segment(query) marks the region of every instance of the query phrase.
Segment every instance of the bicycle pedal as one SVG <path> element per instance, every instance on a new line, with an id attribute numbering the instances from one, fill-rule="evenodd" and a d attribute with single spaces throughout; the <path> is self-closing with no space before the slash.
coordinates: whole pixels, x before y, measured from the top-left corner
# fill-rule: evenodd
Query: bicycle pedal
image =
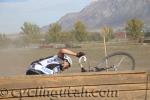
<path id="1" fill-rule="evenodd" d="M 87 72 L 87 70 L 83 68 L 81 68 L 81 72 Z"/>

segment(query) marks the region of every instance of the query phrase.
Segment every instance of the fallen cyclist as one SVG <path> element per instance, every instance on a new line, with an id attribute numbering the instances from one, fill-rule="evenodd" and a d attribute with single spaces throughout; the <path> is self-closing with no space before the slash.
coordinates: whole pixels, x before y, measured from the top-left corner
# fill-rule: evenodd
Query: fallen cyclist
<path id="1" fill-rule="evenodd" d="M 28 69 L 27 68 L 26 75 L 40 75 L 42 74 L 51 75 L 59 73 L 62 71 L 63 71 L 69 68 L 69 66 L 70 68 L 72 64 L 72 60 L 69 56 L 69 55 L 74 56 L 80 58 L 80 57 L 85 55 L 85 53 L 83 52 L 79 52 L 77 53 L 72 51 L 68 49 L 60 49 L 58 53 L 56 55 L 40 59 L 32 62 Z"/>

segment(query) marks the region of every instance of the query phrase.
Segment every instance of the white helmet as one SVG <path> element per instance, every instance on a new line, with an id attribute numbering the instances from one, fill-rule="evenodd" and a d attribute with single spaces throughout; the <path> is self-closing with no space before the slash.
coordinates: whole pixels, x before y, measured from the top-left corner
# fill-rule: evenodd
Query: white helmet
<path id="1" fill-rule="evenodd" d="M 70 65 L 71 68 L 72 63 L 72 59 L 67 55 L 64 55 L 64 59 L 67 60 Z"/>

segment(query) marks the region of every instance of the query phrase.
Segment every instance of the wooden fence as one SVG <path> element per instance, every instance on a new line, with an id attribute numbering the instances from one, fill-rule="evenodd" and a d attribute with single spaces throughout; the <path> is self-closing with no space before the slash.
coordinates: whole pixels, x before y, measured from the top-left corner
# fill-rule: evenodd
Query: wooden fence
<path id="1" fill-rule="evenodd" d="M 147 72 L 112 72 L 100 73 L 96 73 L 92 72 L 94 73 L 85 73 L 67 74 L 63 75 L 47 76 L 22 76 L 4 77 L 0 77 L 0 99 L 5 100 L 9 99 L 10 100 L 150 100 L 150 78 Z"/>

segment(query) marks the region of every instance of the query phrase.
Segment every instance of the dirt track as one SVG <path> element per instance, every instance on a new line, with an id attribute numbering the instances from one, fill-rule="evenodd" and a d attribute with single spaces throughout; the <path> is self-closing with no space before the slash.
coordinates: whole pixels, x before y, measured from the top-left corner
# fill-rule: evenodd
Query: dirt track
<path id="1" fill-rule="evenodd" d="M 49 48 L 42 48 L 44 49 L 36 48 L 10 48 L 8 49 L 0 49 L 0 76 L 18 75 L 22 75 L 25 74 L 25 70 L 26 70 L 28 65 L 34 60 L 43 57 L 56 54 L 59 49 Z M 107 49 L 109 53 L 117 51 L 124 51 L 129 53 L 135 58 L 136 62 L 136 70 L 149 70 L 150 64 L 150 60 L 149 62 L 150 56 L 150 45 L 130 45 L 124 44 L 122 45 L 108 45 Z M 90 65 L 92 66 L 96 65 L 101 58 L 104 57 L 104 49 L 102 44 L 98 43 L 90 43 L 86 44 L 81 44 L 82 48 L 75 48 L 71 50 L 76 51 L 82 51 L 86 52 L 86 53 L 90 59 Z M 73 63 L 73 67 L 71 68 L 67 71 L 65 73 L 79 72 L 80 70 L 79 66 L 77 62 L 77 58 L 73 57 L 72 57 L 74 62 Z"/>

